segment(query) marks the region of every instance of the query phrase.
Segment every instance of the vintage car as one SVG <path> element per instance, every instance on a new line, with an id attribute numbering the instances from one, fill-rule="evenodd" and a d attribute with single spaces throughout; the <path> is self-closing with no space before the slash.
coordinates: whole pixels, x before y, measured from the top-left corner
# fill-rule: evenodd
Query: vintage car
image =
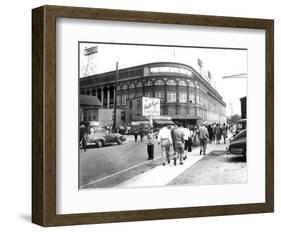
<path id="1" fill-rule="evenodd" d="M 244 155 L 242 156 L 246 157 L 247 139 L 247 130 L 245 129 L 241 131 L 235 136 L 235 137 L 231 139 L 230 144 L 228 148 L 228 152 L 232 154 L 239 155 Z"/>
<path id="2" fill-rule="evenodd" d="M 89 133 L 86 137 L 86 140 L 87 146 L 95 145 L 97 147 L 101 147 L 105 145 L 110 144 L 116 143 L 120 145 L 127 139 L 119 133 L 109 133 L 107 129 L 103 128 L 95 128 L 93 132 Z"/>

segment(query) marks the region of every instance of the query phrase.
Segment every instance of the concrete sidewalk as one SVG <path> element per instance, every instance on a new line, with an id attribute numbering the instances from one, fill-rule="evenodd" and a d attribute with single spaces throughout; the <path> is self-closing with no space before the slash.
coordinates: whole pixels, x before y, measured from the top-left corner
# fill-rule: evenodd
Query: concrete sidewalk
<path id="1" fill-rule="evenodd" d="M 135 187 L 158 186 L 162 186 L 167 184 L 187 169 L 189 168 L 206 156 L 200 155 L 200 147 L 195 147 L 192 152 L 187 154 L 187 159 L 185 160 L 183 165 L 179 165 L 179 162 L 177 162 L 177 166 L 174 166 L 173 161 L 168 165 L 164 166 L 158 166 L 144 173 L 138 175 L 114 187 Z M 208 144 L 206 153 L 208 154 L 212 151 L 216 150 L 225 151 L 226 145 L 222 144 L 223 145 Z"/>

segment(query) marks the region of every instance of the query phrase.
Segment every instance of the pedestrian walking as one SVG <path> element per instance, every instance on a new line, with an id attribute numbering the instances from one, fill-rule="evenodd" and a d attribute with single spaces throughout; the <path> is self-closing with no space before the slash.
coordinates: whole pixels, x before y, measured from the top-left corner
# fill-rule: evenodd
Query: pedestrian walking
<path id="1" fill-rule="evenodd" d="M 200 156 L 203 152 L 203 155 L 206 155 L 206 152 L 207 144 L 209 136 L 208 131 L 205 125 L 205 123 L 202 123 L 200 127 L 199 126 L 198 134 L 200 142 Z"/>
<path id="2" fill-rule="evenodd" d="M 148 133 L 147 136 L 147 146 L 148 160 L 150 160 L 154 159 L 154 150 L 155 134 L 154 135 L 153 130 L 154 129 L 150 128 Z"/>
<path id="3" fill-rule="evenodd" d="M 193 139 L 193 135 L 192 131 L 190 131 L 191 135 L 188 140 L 188 152 L 192 152 Z"/>
<path id="4" fill-rule="evenodd" d="M 212 142 L 214 142 L 215 144 L 216 138 L 216 130 L 215 132 L 216 128 L 216 123 L 213 123 L 212 125 L 212 129 L 213 135 Z"/>
<path id="5" fill-rule="evenodd" d="M 171 131 L 172 144 L 173 150 L 173 157 L 176 157 L 176 152 L 175 145 L 174 140 L 175 142 L 174 134 L 174 130 L 178 128 L 177 124 L 176 124 L 172 126 Z"/>
<path id="6" fill-rule="evenodd" d="M 216 138 L 215 143 L 218 144 L 220 143 L 221 137 L 221 129 L 219 123 L 217 123 L 215 129 L 215 134 Z"/>
<path id="7" fill-rule="evenodd" d="M 227 133 L 227 126 L 225 124 L 224 122 L 221 128 L 221 131 L 224 143 L 225 144 L 226 143 Z"/>
<path id="8" fill-rule="evenodd" d="M 136 143 L 137 141 L 137 139 L 138 135 L 137 130 L 134 130 L 134 137 Z"/>
<path id="9" fill-rule="evenodd" d="M 207 127 L 207 128 L 209 135 L 209 142 L 212 143 L 214 134 L 213 135 L 213 130 L 211 125 L 210 123 Z"/>
<path id="10" fill-rule="evenodd" d="M 184 138 L 184 133 L 182 125 L 179 123 L 177 127 L 175 127 L 171 133 L 172 133 L 172 138 L 174 146 L 174 156 L 173 158 L 174 162 L 175 167 L 177 163 L 177 159 L 179 159 L 181 165 L 183 164 L 184 146 L 185 141 Z"/>
<path id="11" fill-rule="evenodd" d="M 142 128 L 140 131 L 140 137 L 142 143 L 143 141 L 144 133 L 144 129 Z"/>
<path id="12" fill-rule="evenodd" d="M 82 124 L 80 127 L 80 143 L 83 150 L 86 151 L 87 149 L 87 131 L 86 127 Z"/>
<path id="13" fill-rule="evenodd" d="M 161 153 L 162 163 L 164 167 L 166 165 L 166 162 L 169 163 L 170 163 L 170 148 L 172 143 L 171 132 L 168 126 L 164 126 L 166 127 L 161 128 L 158 134 L 158 144 L 162 145 L 161 146 Z"/>
<path id="14" fill-rule="evenodd" d="M 184 151 L 185 151 L 183 159 L 185 160 L 187 157 L 187 153 L 189 152 L 190 148 L 191 133 L 190 129 L 186 126 L 183 128 L 184 136 Z"/>

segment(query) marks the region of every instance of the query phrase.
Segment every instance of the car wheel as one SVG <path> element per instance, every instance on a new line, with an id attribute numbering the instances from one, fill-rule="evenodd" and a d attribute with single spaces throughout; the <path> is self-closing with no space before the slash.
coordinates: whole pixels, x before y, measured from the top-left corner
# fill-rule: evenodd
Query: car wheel
<path id="1" fill-rule="evenodd" d="M 118 145 L 121 145 L 122 143 L 121 139 L 119 137 L 117 141 Z"/>
<path id="2" fill-rule="evenodd" d="M 96 146 L 99 148 L 103 146 L 103 143 L 100 139 L 98 142 L 97 140 Z"/>

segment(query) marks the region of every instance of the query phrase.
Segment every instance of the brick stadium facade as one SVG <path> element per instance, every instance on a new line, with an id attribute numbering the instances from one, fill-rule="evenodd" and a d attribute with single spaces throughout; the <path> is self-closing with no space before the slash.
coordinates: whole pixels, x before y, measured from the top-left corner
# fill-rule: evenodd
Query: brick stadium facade
<path id="1" fill-rule="evenodd" d="M 206 121 L 210 123 L 215 122 L 226 122 L 226 105 L 219 93 L 212 87 L 209 81 L 204 78 L 194 69 L 190 66 L 185 64 L 172 62 L 157 62 L 121 69 L 119 71 L 118 83 L 116 92 L 117 96 L 117 107 L 123 117 L 121 123 L 130 123 L 129 117 L 126 117 L 127 100 L 131 98 L 143 96 L 160 98 L 161 102 L 161 116 L 168 116 L 174 121 L 180 121 L 185 124 L 194 124 L 199 121 Z M 102 103 L 103 108 L 111 109 L 114 107 L 115 87 L 115 83 L 116 71 L 112 71 L 85 77 L 80 79 L 80 94 L 85 95 L 91 95 L 96 96 Z"/>

